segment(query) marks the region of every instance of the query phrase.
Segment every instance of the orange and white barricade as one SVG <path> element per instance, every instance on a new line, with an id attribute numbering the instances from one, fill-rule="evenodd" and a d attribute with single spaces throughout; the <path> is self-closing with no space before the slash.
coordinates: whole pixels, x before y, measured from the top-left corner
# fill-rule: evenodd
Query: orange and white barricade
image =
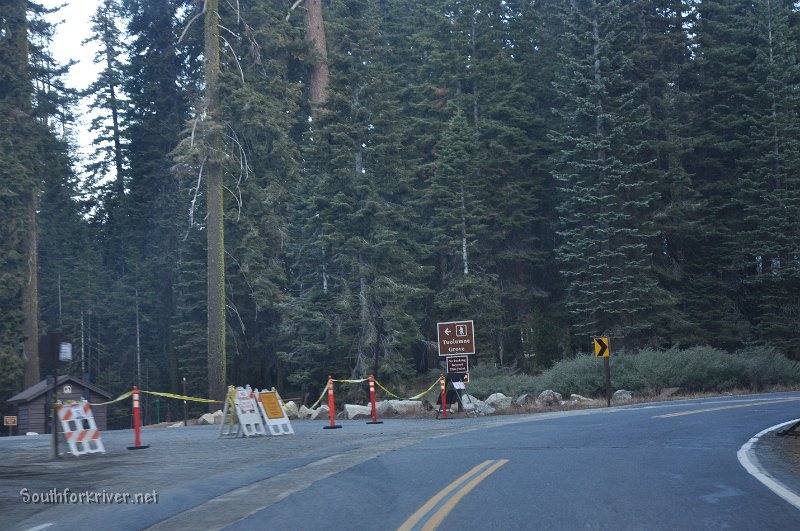
<path id="1" fill-rule="evenodd" d="M 105 449 L 89 403 L 84 399 L 82 402 L 74 402 L 61 405 L 58 412 L 62 430 L 71 453 L 76 456 L 91 453 L 105 453 Z"/>

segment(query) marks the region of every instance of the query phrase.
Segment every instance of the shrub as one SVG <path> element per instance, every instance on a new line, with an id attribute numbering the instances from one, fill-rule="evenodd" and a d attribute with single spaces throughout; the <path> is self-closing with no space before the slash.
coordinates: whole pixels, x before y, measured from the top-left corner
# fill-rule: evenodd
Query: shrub
<path id="1" fill-rule="evenodd" d="M 747 348 L 736 353 L 743 367 L 749 387 L 755 390 L 762 390 L 776 385 L 795 386 L 800 385 L 800 363 L 790 360 L 772 348 L 760 346 Z"/>
<path id="2" fill-rule="evenodd" d="M 800 363 L 788 359 L 773 349 L 766 347 L 751 347 L 733 354 L 707 346 L 700 346 L 687 349 L 674 348 L 667 350 L 644 349 L 636 353 L 618 352 L 610 358 L 612 388 L 626 389 L 641 395 L 659 395 L 664 388 L 679 387 L 688 392 L 724 392 L 739 388 L 762 390 L 775 386 L 800 386 Z M 573 393 L 594 397 L 605 397 L 605 380 L 602 360 L 590 355 L 579 355 L 561 361 L 537 375 L 528 375 L 515 368 L 499 367 L 488 364 L 479 364 L 470 368 L 471 381 L 467 389 L 471 395 L 484 399 L 494 392 L 501 392 L 509 396 L 518 396 L 524 393 L 537 394 L 546 389 L 551 389 L 566 396 Z M 431 381 L 440 375 L 438 371 L 432 371 L 428 376 Z"/>
<path id="3" fill-rule="evenodd" d="M 468 393 L 480 399 L 484 399 L 493 393 L 500 392 L 508 396 L 518 396 L 526 392 L 533 392 L 536 377 L 519 372 L 517 368 L 502 367 L 486 364 L 479 364 L 470 368 L 470 382 L 467 388 Z"/>

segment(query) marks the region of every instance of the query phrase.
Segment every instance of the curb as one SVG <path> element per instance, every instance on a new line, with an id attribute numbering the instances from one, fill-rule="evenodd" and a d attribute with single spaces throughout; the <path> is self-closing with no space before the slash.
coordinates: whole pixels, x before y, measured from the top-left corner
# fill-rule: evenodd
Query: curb
<path id="1" fill-rule="evenodd" d="M 800 421 L 799 418 L 767 428 L 754 436 L 740 448 L 737 454 L 738 459 L 741 464 L 751 475 L 780 497 L 798 509 L 800 509 L 800 496 L 768 473 L 760 464 L 753 447 L 760 439 L 763 435 Z"/>

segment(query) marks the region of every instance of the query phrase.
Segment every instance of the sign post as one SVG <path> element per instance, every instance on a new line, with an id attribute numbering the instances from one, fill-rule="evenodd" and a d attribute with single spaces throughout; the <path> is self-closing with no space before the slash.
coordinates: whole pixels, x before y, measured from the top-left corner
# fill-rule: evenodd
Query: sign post
<path id="1" fill-rule="evenodd" d="M 442 375 L 442 395 L 441 402 L 444 410 L 446 404 L 447 382 L 451 383 L 453 398 L 457 400 L 459 412 L 463 411 L 463 406 L 458 389 L 464 389 L 464 383 L 469 381 L 468 365 L 468 355 L 476 354 L 476 348 L 474 334 L 474 322 L 470 320 L 437 323 L 437 337 L 439 356 L 445 357 L 446 365 L 446 378 Z M 445 411 L 443 418 L 448 418 Z"/>
<path id="2" fill-rule="evenodd" d="M 604 366 L 606 390 L 607 406 L 610 407 L 611 403 L 611 391 L 610 368 L 610 364 L 609 360 L 610 354 L 610 345 L 609 338 L 605 337 L 601 337 L 599 338 L 594 338 L 594 344 L 595 356 L 603 358 L 604 362 Z"/>
<path id="3" fill-rule="evenodd" d="M 14 426 L 17 426 L 17 416 L 4 416 L 4 426 L 8 426 L 8 436 L 12 436 L 12 430 Z"/>

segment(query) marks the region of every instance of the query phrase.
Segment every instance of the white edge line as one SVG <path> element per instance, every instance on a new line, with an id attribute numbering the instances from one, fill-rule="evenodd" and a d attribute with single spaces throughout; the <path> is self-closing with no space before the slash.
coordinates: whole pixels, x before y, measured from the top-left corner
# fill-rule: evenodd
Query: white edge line
<path id="1" fill-rule="evenodd" d="M 55 523 L 48 523 L 27 529 L 26 531 L 38 531 L 52 526 Z"/>
<path id="2" fill-rule="evenodd" d="M 752 450 L 753 445 L 764 435 L 788 425 L 797 423 L 800 419 L 796 419 L 773 426 L 762 431 L 757 434 L 741 447 L 737 453 L 738 460 L 741 464 L 748 472 L 776 494 L 795 507 L 800 510 L 800 496 L 763 470 L 760 466 L 757 458 Z"/>

